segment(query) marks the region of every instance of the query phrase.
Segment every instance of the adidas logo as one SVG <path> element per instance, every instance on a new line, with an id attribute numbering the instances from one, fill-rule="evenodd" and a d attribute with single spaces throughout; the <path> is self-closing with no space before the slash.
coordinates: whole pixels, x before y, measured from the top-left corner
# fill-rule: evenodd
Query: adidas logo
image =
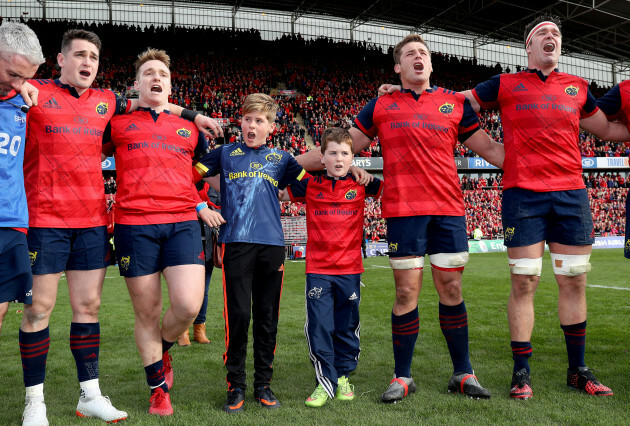
<path id="1" fill-rule="evenodd" d="M 351 296 L 350 296 L 348 300 L 352 301 L 353 300 L 357 300 L 358 298 L 356 294 L 356 292 L 353 292 Z"/>
<path id="2" fill-rule="evenodd" d="M 318 199 L 324 199 L 324 196 L 322 192 L 320 192 L 320 194 L 319 192 L 315 198 Z"/>
<path id="3" fill-rule="evenodd" d="M 61 109 L 61 107 L 53 96 L 48 102 L 47 102 L 42 105 L 43 108 L 60 109 Z"/>
<path id="4" fill-rule="evenodd" d="M 523 92 L 528 91 L 524 85 L 523 83 L 520 83 L 512 89 L 512 92 Z"/>
<path id="5" fill-rule="evenodd" d="M 88 355 L 83 359 L 96 359 L 99 357 L 94 353 Z"/>
<path id="6" fill-rule="evenodd" d="M 239 148 L 238 148 L 231 153 L 230 152 L 230 156 L 235 156 L 244 155 L 244 152 Z"/>
<path id="7" fill-rule="evenodd" d="M 393 103 L 389 105 L 385 108 L 386 111 L 393 110 L 400 110 L 396 103 Z"/>
<path id="8" fill-rule="evenodd" d="M 139 130 L 139 129 L 136 125 L 132 123 L 132 124 L 129 125 L 125 130 L 125 132 L 137 130 Z"/>

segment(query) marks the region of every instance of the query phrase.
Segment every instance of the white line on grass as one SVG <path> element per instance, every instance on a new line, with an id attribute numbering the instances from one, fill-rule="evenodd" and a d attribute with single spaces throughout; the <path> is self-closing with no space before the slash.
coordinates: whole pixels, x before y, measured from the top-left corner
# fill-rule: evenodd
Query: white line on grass
<path id="1" fill-rule="evenodd" d="M 588 287 L 601 288 L 607 289 L 626 290 L 630 290 L 630 288 L 621 287 L 607 286 L 599 285 L 595 285 L 589 284 Z"/>

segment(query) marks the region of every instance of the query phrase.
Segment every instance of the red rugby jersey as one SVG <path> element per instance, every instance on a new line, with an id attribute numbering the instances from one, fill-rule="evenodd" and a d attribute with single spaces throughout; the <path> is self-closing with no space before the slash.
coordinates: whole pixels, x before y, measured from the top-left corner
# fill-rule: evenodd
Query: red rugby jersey
<path id="1" fill-rule="evenodd" d="M 39 89 L 38 106 L 31 108 L 28 115 L 24 167 L 24 182 L 27 196 L 30 227 L 83 228 L 107 225 L 106 207 L 101 162 L 101 150 L 104 131 L 114 113 L 124 113 L 127 107 L 127 101 L 109 90 L 89 89 L 80 96 L 75 89 L 56 80 L 32 80 L 29 82 Z"/>
<path id="2" fill-rule="evenodd" d="M 612 88 L 603 96 L 597 100 L 597 105 L 606 115 L 610 119 L 618 119 L 625 124 L 630 131 L 630 80 L 625 80 Z"/>
<path id="3" fill-rule="evenodd" d="M 288 193 L 292 201 L 306 201 L 307 225 L 306 273 L 312 273 L 330 275 L 355 274 L 364 272 L 361 255 L 361 241 L 363 237 L 365 195 L 380 196 L 383 190 L 382 181 L 376 178 L 368 186 L 359 185 L 350 174 L 346 176 L 338 180 L 325 176 L 319 176 L 298 182 L 287 187 Z"/>
<path id="4" fill-rule="evenodd" d="M 478 118 L 466 98 L 458 93 L 435 86 L 419 96 L 409 90 L 405 90 L 373 99 L 364 107 L 355 119 L 354 125 L 371 139 L 378 136 L 382 149 L 384 165 L 383 170 L 385 189 L 382 201 L 382 217 L 397 217 L 427 215 L 461 216 L 465 214 L 463 199 L 453 153 L 458 140 L 464 141 L 479 128 Z"/>
<path id="5" fill-rule="evenodd" d="M 596 113 L 597 109 L 594 98 L 588 90 L 588 83 L 581 78 L 569 74 L 553 71 L 546 79 L 540 71 L 527 70 L 514 74 L 501 74 L 477 86 L 472 92 L 482 108 L 487 109 L 499 108 L 503 127 L 505 152 L 503 185 L 504 189 L 515 187 L 541 192 L 581 189 L 585 187 L 582 176 L 581 154 L 578 143 L 579 133 L 579 121 Z"/>
<path id="6" fill-rule="evenodd" d="M 151 110 L 139 107 L 139 110 L 129 114 L 114 117 L 111 122 L 111 138 L 115 148 L 115 158 L 117 170 L 117 185 L 115 223 L 137 225 L 168 223 L 192 220 L 197 220 L 196 206 L 201 200 L 193 183 L 192 174 L 192 158 L 204 150 L 205 141 L 193 123 L 165 112 L 158 114 Z"/>

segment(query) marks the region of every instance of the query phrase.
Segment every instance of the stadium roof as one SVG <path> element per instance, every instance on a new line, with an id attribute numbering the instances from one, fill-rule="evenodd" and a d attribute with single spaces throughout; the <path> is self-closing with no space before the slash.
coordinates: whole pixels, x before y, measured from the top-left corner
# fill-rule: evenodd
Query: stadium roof
<path id="1" fill-rule="evenodd" d="M 479 37 L 481 43 L 497 41 L 523 42 L 525 25 L 540 13 L 550 13 L 559 16 L 563 23 L 563 47 L 566 52 L 600 56 L 616 61 L 630 61 L 630 1 L 625 0 L 475 0 L 328 0 L 189 0 L 193 2 L 226 5 L 234 9 L 249 8 L 290 12 L 296 19 L 306 14 L 329 16 L 345 19 L 355 26 L 367 23 L 382 23 L 413 28 L 422 33 L 439 30 Z"/>

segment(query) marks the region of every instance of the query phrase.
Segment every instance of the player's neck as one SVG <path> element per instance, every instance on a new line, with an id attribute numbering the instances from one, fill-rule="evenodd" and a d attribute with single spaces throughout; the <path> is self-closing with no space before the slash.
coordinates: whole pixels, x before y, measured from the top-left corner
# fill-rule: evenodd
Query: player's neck
<path id="1" fill-rule="evenodd" d="M 528 62 L 528 69 L 539 70 L 544 76 L 548 76 L 557 68 L 558 64 L 556 63 L 545 65 L 541 64 L 537 64 L 534 62 Z"/>
<path id="2" fill-rule="evenodd" d="M 59 77 L 59 81 L 63 84 L 71 87 L 75 89 L 78 95 L 80 96 L 88 90 L 89 88 L 78 87 L 69 82 L 65 79 L 63 75 L 62 75 Z"/>

